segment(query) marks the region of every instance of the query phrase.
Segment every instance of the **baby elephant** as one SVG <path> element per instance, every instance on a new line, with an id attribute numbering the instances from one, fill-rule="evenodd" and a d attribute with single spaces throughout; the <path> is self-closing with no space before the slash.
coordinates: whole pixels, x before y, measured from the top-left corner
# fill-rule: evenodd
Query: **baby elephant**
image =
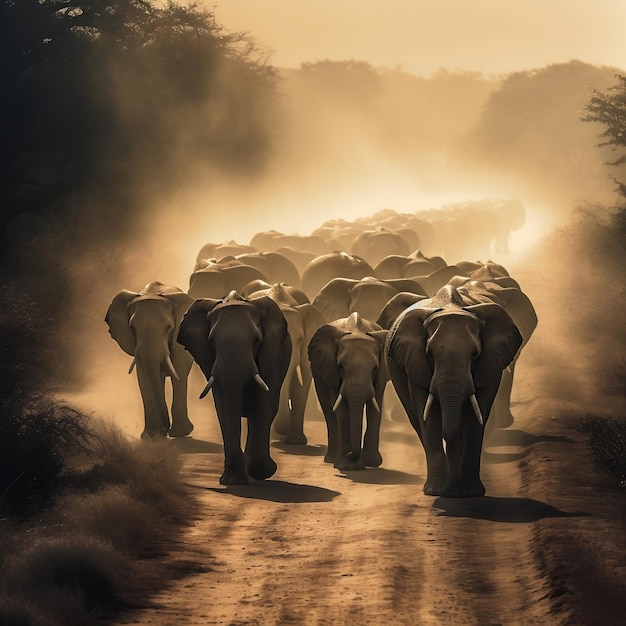
<path id="1" fill-rule="evenodd" d="M 313 336 L 309 344 L 308 353 L 316 392 L 327 424 L 328 436 L 328 448 L 324 460 L 333 463 L 336 468 L 343 470 L 364 469 L 368 466 L 377 468 L 382 462 L 379 447 L 382 399 L 388 375 L 384 359 L 384 346 L 388 332 L 376 324 L 360 317 L 356 311 L 348 317 L 335 320 L 320 327 Z M 366 412 L 367 427 L 363 438 L 363 418 L 364 408 Z"/>

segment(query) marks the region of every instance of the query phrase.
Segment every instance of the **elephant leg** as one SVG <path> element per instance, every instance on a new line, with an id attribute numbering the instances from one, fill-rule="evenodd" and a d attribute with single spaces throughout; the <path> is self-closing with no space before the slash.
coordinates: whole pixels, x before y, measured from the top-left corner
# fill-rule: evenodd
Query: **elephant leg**
<path id="1" fill-rule="evenodd" d="M 315 385 L 317 396 L 325 419 L 327 431 L 327 450 L 324 458 L 324 462 L 329 463 L 334 463 L 338 456 L 339 451 L 338 440 L 338 429 L 337 418 L 332 409 L 334 399 L 330 397 L 334 395 L 325 383 L 318 381 Z"/>
<path id="2" fill-rule="evenodd" d="M 295 374 L 289 381 L 289 396 L 291 400 L 291 407 L 289 418 L 287 435 L 285 439 L 285 443 L 303 445 L 307 443 L 307 438 L 304 432 L 304 415 L 308 396 L 312 380 L 310 370 L 306 372 L 306 368 L 301 368 L 302 378 L 302 385 Z"/>
<path id="3" fill-rule="evenodd" d="M 290 364 L 288 371 L 281 387 L 278 411 L 271 427 L 272 430 L 279 439 L 286 437 L 289 431 L 290 415 L 290 386 L 289 381 L 296 376 L 294 367 Z"/>
<path id="4" fill-rule="evenodd" d="M 270 455 L 270 434 L 272 417 L 260 412 L 248 417 L 248 430 L 245 449 L 246 469 L 248 474 L 253 478 L 259 480 L 264 480 L 274 475 L 277 470 L 277 465 Z"/>
<path id="5" fill-rule="evenodd" d="M 219 481 L 221 485 L 244 484 L 249 483 L 245 468 L 244 454 L 241 448 L 241 397 L 234 394 L 225 395 L 214 389 L 214 399 L 224 445 L 224 470 Z"/>
<path id="6" fill-rule="evenodd" d="M 362 455 L 365 465 L 371 467 L 379 467 L 382 463 L 382 458 L 379 449 L 381 418 L 381 413 L 377 411 L 373 406 L 368 405 L 367 410 L 366 430 L 364 436 Z M 382 395 L 377 401 L 382 410 Z"/>
<path id="7" fill-rule="evenodd" d="M 334 463 L 335 468 L 341 470 L 363 470 L 367 468 L 360 449 L 359 459 L 355 461 L 350 460 L 349 455 L 352 449 L 351 440 L 351 432 L 353 425 L 351 421 L 349 408 L 349 404 L 345 399 L 335 411 L 336 415 L 338 436 L 338 453 Z M 363 404 L 361 404 L 361 415 L 363 408 Z"/>
<path id="8" fill-rule="evenodd" d="M 168 409 L 165 399 L 165 376 L 161 374 L 158 367 L 147 369 L 139 363 L 137 366 L 137 375 L 144 408 L 144 429 L 141 435 L 141 439 L 147 439 L 155 437 L 166 437 L 170 425 Z"/>
<path id="9" fill-rule="evenodd" d="M 503 429 L 512 425 L 514 421 L 510 408 L 510 401 L 513 383 L 515 362 L 512 362 L 502 373 L 501 380 L 486 425 L 486 432 L 485 436 L 488 440 L 497 429 Z"/>
<path id="10" fill-rule="evenodd" d="M 192 432 L 194 427 L 188 416 L 188 406 L 187 402 L 188 392 L 188 377 L 192 362 L 186 359 L 173 359 L 174 366 L 179 376 L 179 381 L 171 377 L 172 387 L 172 401 L 171 408 L 172 422 L 168 433 L 170 437 L 184 437 L 188 435 Z"/>

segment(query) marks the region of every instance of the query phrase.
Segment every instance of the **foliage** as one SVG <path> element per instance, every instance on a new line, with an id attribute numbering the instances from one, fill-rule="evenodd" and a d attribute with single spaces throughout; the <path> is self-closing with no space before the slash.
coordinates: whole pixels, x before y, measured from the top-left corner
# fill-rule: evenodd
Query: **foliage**
<path id="1" fill-rule="evenodd" d="M 275 89 L 275 75 L 252 40 L 240 33 L 226 33 L 216 22 L 212 13 L 198 9 L 195 3 L 185 8 L 171 1 L 164 4 L 151 0 L 1 0 L 0 5 L 0 199 L 5 223 L 29 212 L 57 219 L 60 213 L 67 213 L 73 193 L 97 183 L 101 189 L 121 185 L 129 195 L 147 183 L 165 185 L 181 180 L 196 161 L 232 170 L 257 166 L 269 145 L 265 113 Z M 133 214 L 121 203 L 107 206 L 117 228 L 132 221 Z M 94 206 L 82 205 L 81 210 L 92 211 Z"/>
<path id="2" fill-rule="evenodd" d="M 605 139 L 598 145 L 603 146 L 610 146 L 613 151 L 626 148 L 626 76 L 617 74 L 617 83 L 605 92 L 594 90 L 590 99 L 585 108 L 586 112 L 581 119 L 587 122 L 598 122 L 606 127 L 600 136 Z M 609 164 L 614 165 L 626 164 L 626 151 Z M 626 197 L 626 185 L 622 182 L 617 181 L 620 194 Z"/>
<path id="3" fill-rule="evenodd" d="M 127 608 L 142 590 L 161 588 L 163 573 L 155 557 L 161 555 L 163 542 L 176 538 L 176 532 L 195 514 L 194 503 L 188 496 L 181 478 L 178 449 L 168 441 L 131 441 L 112 425 L 86 416 L 57 403 L 42 400 L 41 405 L 22 418 L 16 430 L 13 423 L 9 423 L 0 457 L 0 477 L 11 471 L 17 478 L 4 492 L 0 539 L 0 623 L 61 625 L 66 624 L 94 624 Z"/>
<path id="4" fill-rule="evenodd" d="M 3 436 L 0 448 L 0 510 L 5 515 L 33 514 L 49 504 L 67 469 L 70 457 L 87 444 L 90 433 L 87 417 L 71 408 L 45 397 L 40 397 L 26 402 L 22 399 L 2 403 L 2 414 Z"/>
<path id="5" fill-rule="evenodd" d="M 596 127 L 580 124 L 580 113 L 593 89 L 602 89 L 609 85 L 615 72 L 614 68 L 598 67 L 578 61 L 562 64 L 555 64 L 539 69 L 514 73 L 504 78 L 501 88 L 493 94 L 483 109 L 480 122 L 470 136 L 467 149 L 470 154 L 496 173 L 506 176 L 511 180 L 524 179 L 530 190 L 534 187 L 543 190 L 539 196 L 545 203 L 547 191 L 569 211 L 571 206 L 587 198 L 604 199 L 606 181 L 605 152 L 590 149 L 596 142 Z"/>

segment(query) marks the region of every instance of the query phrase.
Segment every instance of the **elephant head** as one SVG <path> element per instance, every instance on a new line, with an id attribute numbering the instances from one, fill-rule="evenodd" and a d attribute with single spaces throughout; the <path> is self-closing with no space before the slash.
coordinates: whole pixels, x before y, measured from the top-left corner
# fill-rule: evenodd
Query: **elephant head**
<path id="1" fill-rule="evenodd" d="M 275 473 L 276 465 L 269 455 L 269 439 L 270 427 L 278 409 L 280 390 L 290 361 L 291 343 L 285 318 L 277 304 L 267 296 L 248 301 L 233 291 L 223 299 L 198 299 L 189 309 L 181 323 L 178 340 L 192 355 L 207 378 L 207 384 L 200 397 L 212 390 L 224 442 L 225 468 L 220 480 L 222 484 L 247 483 L 247 474 L 257 479 L 266 479 Z M 241 416 L 248 417 L 248 436 L 244 456 L 241 450 Z"/>
<path id="2" fill-rule="evenodd" d="M 484 427 L 501 380 L 502 372 L 514 358 L 522 343 L 521 335 L 511 318 L 502 307 L 494 303 L 467 305 L 454 287 L 445 286 L 432 298 L 420 301 L 404 310 L 393 323 L 386 349 L 387 362 L 393 383 L 414 427 L 423 443 L 427 456 L 428 472 L 425 493 L 454 496 L 483 495 L 485 490 L 479 477 L 480 456 Z M 442 440 L 446 442 L 446 457 L 443 452 Z"/>
<path id="3" fill-rule="evenodd" d="M 361 469 L 367 465 L 378 466 L 382 460 L 378 451 L 378 443 L 382 398 L 388 377 L 383 350 L 388 331 L 381 329 L 378 325 L 364 319 L 356 312 L 348 317 L 336 320 L 319 328 L 309 343 L 308 352 L 317 393 L 329 428 L 329 446 L 326 460 L 334 462 L 336 467 L 343 469 Z M 363 446 L 363 458 L 361 460 L 363 415 L 365 409 L 367 417 L 367 430 Z"/>
<path id="4" fill-rule="evenodd" d="M 193 361 L 176 339 L 179 327 L 184 314 L 194 299 L 176 287 L 163 284 L 155 281 L 150 283 L 139 292 L 123 290 L 113 298 L 105 317 L 111 336 L 127 354 L 134 357 L 128 373 L 136 367 L 145 412 L 145 427 L 141 437 L 160 436 L 186 436 L 194 428 L 187 416 L 187 377 Z M 172 377 L 173 392 L 171 428 L 164 392 L 164 380 L 166 376 Z"/>

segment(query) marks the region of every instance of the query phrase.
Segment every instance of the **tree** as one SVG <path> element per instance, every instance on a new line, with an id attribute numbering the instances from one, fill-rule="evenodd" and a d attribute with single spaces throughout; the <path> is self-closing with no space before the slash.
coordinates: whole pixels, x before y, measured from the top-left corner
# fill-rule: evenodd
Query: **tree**
<path id="1" fill-rule="evenodd" d="M 585 108 L 586 113 L 581 119 L 586 122 L 598 122 L 607 127 L 600 135 L 604 140 L 598 145 L 603 146 L 609 146 L 613 151 L 617 151 L 626 149 L 626 75 L 615 74 L 618 83 L 604 92 L 593 90 L 591 98 Z M 626 150 L 617 158 L 608 164 L 616 166 L 626 164 Z M 626 183 L 616 180 L 620 194 L 626 197 Z"/>

